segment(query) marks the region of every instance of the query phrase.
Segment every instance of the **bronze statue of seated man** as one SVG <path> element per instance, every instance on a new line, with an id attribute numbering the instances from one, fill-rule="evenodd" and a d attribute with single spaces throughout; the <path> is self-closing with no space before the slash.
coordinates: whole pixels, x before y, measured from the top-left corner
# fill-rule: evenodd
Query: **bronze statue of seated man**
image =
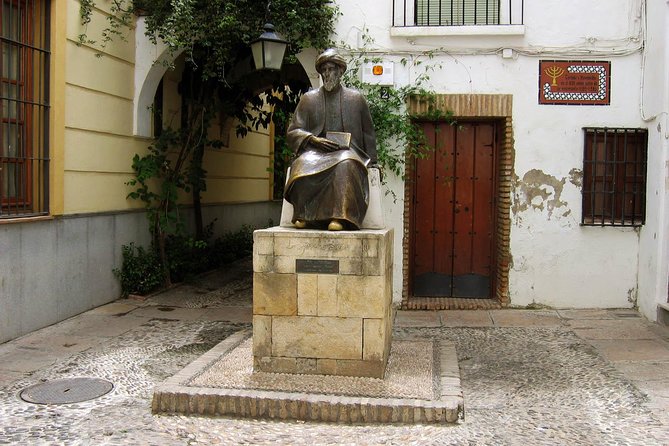
<path id="1" fill-rule="evenodd" d="M 369 202 L 369 191 L 367 167 L 376 166 L 377 158 L 375 133 L 367 102 L 359 91 L 342 86 L 340 82 L 348 64 L 334 49 L 329 49 L 317 57 L 315 65 L 323 80 L 323 87 L 305 93 L 301 98 L 287 132 L 288 144 L 298 156 L 291 165 L 290 174 L 285 187 L 284 198 L 295 207 L 292 221 L 296 228 L 326 228 L 335 231 L 345 229 L 359 229 L 366 213 Z"/>

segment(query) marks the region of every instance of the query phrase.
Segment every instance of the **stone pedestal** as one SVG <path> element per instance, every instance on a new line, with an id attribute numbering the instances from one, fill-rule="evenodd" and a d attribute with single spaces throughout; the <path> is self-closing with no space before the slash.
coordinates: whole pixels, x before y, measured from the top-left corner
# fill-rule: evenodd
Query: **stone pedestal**
<path id="1" fill-rule="evenodd" d="M 281 373 L 318 374 L 383 378 L 390 350 L 393 314 L 392 301 L 392 268 L 393 238 L 392 229 L 331 232 L 275 227 L 268 229 L 255 231 L 253 257 L 254 280 L 253 297 L 253 342 L 254 370 Z"/>

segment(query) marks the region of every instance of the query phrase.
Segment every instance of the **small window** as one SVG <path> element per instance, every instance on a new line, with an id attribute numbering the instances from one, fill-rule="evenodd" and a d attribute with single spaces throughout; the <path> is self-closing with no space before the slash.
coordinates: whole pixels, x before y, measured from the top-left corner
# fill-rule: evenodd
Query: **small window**
<path id="1" fill-rule="evenodd" d="M 645 222 L 647 153 L 647 129 L 606 128 L 585 128 L 584 159 L 582 224 L 604 226 L 642 226 Z"/>
<path id="2" fill-rule="evenodd" d="M 416 0 L 416 26 L 446 26 L 469 25 L 496 25 L 500 24 L 500 7 L 499 0 Z"/>

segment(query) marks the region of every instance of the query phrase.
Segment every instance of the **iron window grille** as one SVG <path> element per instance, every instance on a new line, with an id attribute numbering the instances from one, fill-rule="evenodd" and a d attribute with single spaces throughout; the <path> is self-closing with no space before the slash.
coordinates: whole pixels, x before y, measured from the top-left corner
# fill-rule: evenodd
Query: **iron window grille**
<path id="1" fill-rule="evenodd" d="M 49 74 L 50 6 L 48 0 L 2 0 L 2 13 L 0 24 L 0 218 L 8 218 L 43 215 L 49 213 L 49 140 Z"/>
<path id="2" fill-rule="evenodd" d="M 642 226 L 645 222 L 646 200 L 647 145 L 647 129 L 609 128 L 584 128 L 584 165 L 582 195 L 582 225 L 593 226 Z"/>
<path id="3" fill-rule="evenodd" d="M 421 26 L 462 26 L 467 25 L 471 26 L 502 25 L 523 25 L 524 0 L 393 0 L 393 26 L 398 27 Z"/>

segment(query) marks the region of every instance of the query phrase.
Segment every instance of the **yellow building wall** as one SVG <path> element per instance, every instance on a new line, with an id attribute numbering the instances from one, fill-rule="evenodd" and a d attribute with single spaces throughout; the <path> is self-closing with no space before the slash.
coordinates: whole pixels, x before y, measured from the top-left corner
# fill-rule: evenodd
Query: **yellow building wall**
<path id="1" fill-rule="evenodd" d="M 51 4 L 51 11 L 50 24 L 52 36 L 51 41 L 51 54 L 50 99 L 51 105 L 50 110 L 49 151 L 51 160 L 50 165 L 49 186 L 50 212 L 54 215 L 61 215 L 64 211 L 64 123 L 65 98 L 66 39 L 63 37 L 67 34 L 68 8 L 69 0 L 53 0 Z"/>
<path id="2" fill-rule="evenodd" d="M 184 66 L 184 56 L 177 59 L 174 63 L 174 69 L 167 71 L 163 77 L 163 106 L 162 110 L 163 122 L 163 127 L 179 128 L 181 120 L 181 108 L 182 102 L 181 97 L 178 92 L 178 86 L 181 79 Z"/>
<path id="3" fill-rule="evenodd" d="M 228 146 L 218 150 L 211 149 L 206 151 L 204 162 L 207 172 L 207 190 L 203 195 L 203 203 L 221 203 L 262 201 L 271 200 L 271 174 L 268 170 L 271 166 L 269 158 L 271 139 L 269 131 L 261 128 L 257 131 L 250 132 L 243 138 L 236 138 L 235 133 L 235 125 L 232 125 L 229 131 L 229 141 Z"/>
<path id="4" fill-rule="evenodd" d="M 55 128 L 52 132 L 52 214 L 69 214 L 119 211 L 143 207 L 143 202 L 125 199 L 131 188 L 124 183 L 134 178 L 131 166 L 133 156 L 137 153 L 144 154 L 152 139 L 133 136 L 133 114 L 135 51 L 134 29 L 127 32 L 125 41 L 117 38 L 103 47 L 98 43 L 79 44 L 78 36 L 85 32 L 90 39 L 100 39 L 102 30 L 107 26 L 108 2 L 101 1 L 94 10 L 91 22 L 84 29 L 80 22 L 80 3 L 76 0 L 56 0 L 54 16 L 54 71 L 61 71 L 61 85 L 53 84 L 54 107 L 52 111 Z M 268 130 L 250 132 L 246 138 L 236 139 L 234 125 L 227 125 L 224 132 L 216 124 L 211 133 L 228 142 L 223 149 L 207 149 L 204 161 L 208 176 L 208 189 L 203 195 L 203 204 L 218 204 L 270 200 L 270 135 Z M 163 123 L 179 126 L 181 101 L 177 89 L 184 61 L 177 61 L 177 68 L 166 73 L 163 80 Z M 190 202 L 190 197 L 184 193 L 184 203 Z"/>
<path id="5" fill-rule="evenodd" d="M 210 125 L 209 138 L 224 142 L 224 147 L 217 149 L 210 148 L 206 149 L 203 162 L 207 175 L 207 190 L 202 193 L 202 204 L 221 204 L 266 201 L 271 200 L 271 174 L 269 170 L 271 163 L 270 155 L 272 140 L 270 129 L 261 128 L 257 131 L 251 131 L 243 138 L 236 137 L 236 121 L 221 116 Z M 180 121 L 181 99 L 177 91 L 184 65 L 183 56 L 175 62 L 175 70 L 167 72 L 163 78 L 163 120 L 164 126 L 178 127 Z M 191 197 L 182 193 L 182 202 L 187 203 L 191 202 Z"/>
<path id="6" fill-rule="evenodd" d="M 78 36 L 85 32 L 90 39 L 100 39 L 102 30 L 107 26 L 108 2 L 99 2 L 93 13 L 91 22 L 84 28 L 80 22 L 80 3 L 75 0 L 60 1 L 65 9 L 66 24 L 63 47 L 64 65 L 63 109 L 62 168 L 62 214 L 114 211 L 141 207 L 141 203 L 125 198 L 130 189 L 125 183 L 132 178 L 131 160 L 135 153 L 144 153 L 150 141 L 133 135 L 134 60 L 135 54 L 134 30 L 128 30 L 125 36 L 126 41 L 117 38 L 103 48 L 99 43 L 78 44 Z"/>

